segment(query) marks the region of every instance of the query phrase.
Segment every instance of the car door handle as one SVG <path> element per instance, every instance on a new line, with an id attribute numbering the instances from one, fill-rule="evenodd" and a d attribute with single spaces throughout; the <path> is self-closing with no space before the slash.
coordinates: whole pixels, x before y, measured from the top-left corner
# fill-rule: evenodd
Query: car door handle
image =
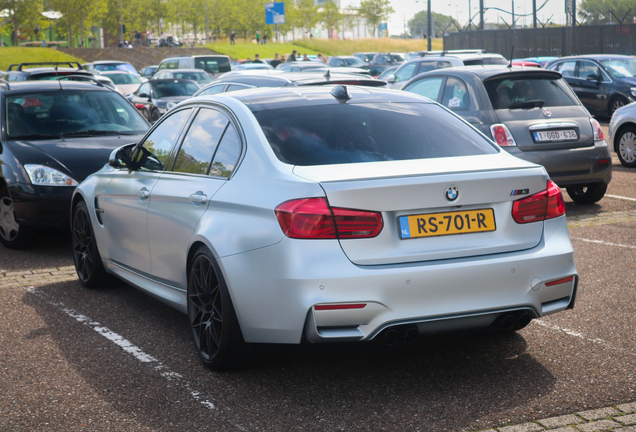
<path id="1" fill-rule="evenodd" d="M 142 200 L 142 201 L 146 199 L 150 196 L 150 192 L 145 187 L 143 188 L 137 192 L 137 194 L 140 200 Z"/>
<path id="2" fill-rule="evenodd" d="M 196 192 L 196 193 L 189 196 L 189 200 L 196 206 L 202 205 L 207 203 L 207 201 L 208 197 L 201 191 Z"/>

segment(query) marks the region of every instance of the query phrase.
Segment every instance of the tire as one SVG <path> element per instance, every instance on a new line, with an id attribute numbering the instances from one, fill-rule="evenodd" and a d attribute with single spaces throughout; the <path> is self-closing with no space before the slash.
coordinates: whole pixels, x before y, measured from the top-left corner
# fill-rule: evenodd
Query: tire
<path id="1" fill-rule="evenodd" d="M 97 247 L 88 209 L 84 201 L 80 201 L 75 205 L 72 215 L 72 236 L 73 258 L 77 274 L 81 284 L 87 288 L 100 288 L 110 279 L 104 269 L 102 261 Z"/>
<path id="2" fill-rule="evenodd" d="M 580 185 L 568 187 L 566 189 L 568 194 L 573 201 L 579 204 L 584 204 L 588 205 L 596 203 L 602 199 L 607 189 L 607 185 L 603 184 L 592 184 L 588 185 Z"/>
<path id="3" fill-rule="evenodd" d="M 150 122 L 150 113 L 147 107 L 143 107 L 141 112 L 144 118 L 149 122 Z"/>
<path id="4" fill-rule="evenodd" d="M 248 363 L 250 355 L 250 348 L 244 341 L 229 293 L 211 252 L 206 247 L 202 246 L 196 252 L 191 264 L 188 277 L 187 298 L 188 313 L 194 344 L 201 362 L 208 368 L 218 371 L 232 369 L 244 366 Z"/>
<path id="5" fill-rule="evenodd" d="M 150 115 L 149 122 L 152 123 L 158 120 L 161 116 L 158 109 L 156 107 L 152 107 L 150 110 Z"/>
<path id="6" fill-rule="evenodd" d="M 620 162 L 623 166 L 631 168 L 636 168 L 636 127 L 630 126 L 623 130 L 617 139 L 616 152 Z"/>
<path id="7" fill-rule="evenodd" d="M 0 242 L 6 247 L 12 249 L 23 249 L 32 245 L 35 238 L 35 231 L 33 228 L 21 225 L 15 220 L 15 214 L 11 197 L 6 188 L 0 189 Z"/>
<path id="8" fill-rule="evenodd" d="M 620 108 L 626 105 L 628 102 L 624 97 L 620 96 L 615 96 L 615 97 L 611 99 L 608 108 L 608 113 L 610 118 L 611 118 L 615 111 Z"/>

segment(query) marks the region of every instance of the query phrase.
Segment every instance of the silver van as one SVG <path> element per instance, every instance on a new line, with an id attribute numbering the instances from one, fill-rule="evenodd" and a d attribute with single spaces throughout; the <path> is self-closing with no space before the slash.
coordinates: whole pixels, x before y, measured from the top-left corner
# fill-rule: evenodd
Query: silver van
<path id="1" fill-rule="evenodd" d="M 231 71 L 230 58 L 224 55 L 198 55 L 194 56 L 186 56 L 166 58 L 161 61 L 156 72 L 166 69 L 201 69 L 207 72 L 214 78 L 216 78 L 227 72 Z"/>

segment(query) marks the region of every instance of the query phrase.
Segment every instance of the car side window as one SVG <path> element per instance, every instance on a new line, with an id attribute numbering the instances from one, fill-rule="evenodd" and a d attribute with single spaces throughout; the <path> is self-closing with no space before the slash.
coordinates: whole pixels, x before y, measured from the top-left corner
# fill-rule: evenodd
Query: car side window
<path id="1" fill-rule="evenodd" d="M 569 77 L 575 77 L 576 63 L 576 61 L 568 61 L 560 63 L 556 66 L 556 70 L 561 73 L 564 78 Z"/>
<path id="2" fill-rule="evenodd" d="M 214 159 L 209 172 L 210 175 L 220 177 L 229 178 L 234 170 L 238 161 L 241 151 L 241 144 L 237 133 L 232 123 L 230 123 L 225 132 L 214 156 Z"/>
<path id="3" fill-rule="evenodd" d="M 397 70 L 394 75 L 395 77 L 395 83 L 403 81 L 407 81 L 413 77 L 415 70 L 418 65 L 416 62 L 405 64 L 405 65 Z"/>
<path id="4" fill-rule="evenodd" d="M 179 67 L 179 62 L 178 60 L 174 60 L 167 63 L 166 68 L 169 69 L 178 69 Z"/>
<path id="5" fill-rule="evenodd" d="M 600 77 L 600 81 L 609 81 L 609 79 L 604 75 L 602 71 L 598 65 L 590 61 L 579 61 L 578 78 L 587 80 L 589 76 Z"/>
<path id="6" fill-rule="evenodd" d="M 442 103 L 445 106 L 454 111 L 463 111 L 468 110 L 470 106 L 469 97 L 466 85 L 463 81 L 453 77 L 449 77 L 446 82 Z"/>
<path id="7" fill-rule="evenodd" d="M 224 91 L 228 92 L 245 89 L 250 88 L 250 86 L 237 84 L 230 84 L 226 90 Z"/>
<path id="8" fill-rule="evenodd" d="M 137 91 L 137 95 L 141 97 L 143 97 L 142 95 L 150 96 L 150 93 L 151 87 L 149 83 L 145 83 L 141 85 Z"/>
<path id="9" fill-rule="evenodd" d="M 228 118 L 223 114 L 216 110 L 206 108 L 202 108 L 197 114 L 188 131 L 177 155 L 173 171 L 177 172 L 206 175 L 209 168 L 219 141 L 229 122 Z"/>
<path id="10" fill-rule="evenodd" d="M 211 86 L 197 95 L 198 96 L 212 95 L 217 94 L 222 92 L 226 84 L 222 83 Z"/>
<path id="11" fill-rule="evenodd" d="M 417 81 L 403 90 L 410 92 L 429 98 L 435 101 L 438 101 L 440 92 L 442 87 L 444 83 L 444 77 L 433 77 L 429 78 L 423 79 Z"/>
<path id="12" fill-rule="evenodd" d="M 175 145 L 183 124 L 186 122 L 191 112 L 191 107 L 168 114 L 161 119 L 160 123 L 137 149 L 134 156 L 134 160 L 141 171 L 164 171 L 169 163 L 170 154 L 172 149 Z"/>

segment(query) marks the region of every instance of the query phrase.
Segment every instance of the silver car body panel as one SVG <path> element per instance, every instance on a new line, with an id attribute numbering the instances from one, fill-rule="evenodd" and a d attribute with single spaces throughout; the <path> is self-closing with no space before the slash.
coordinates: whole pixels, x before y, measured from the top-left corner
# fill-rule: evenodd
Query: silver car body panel
<path id="1" fill-rule="evenodd" d="M 201 245 L 208 247 L 216 259 L 232 298 L 243 336 L 247 342 L 278 343 L 299 343 L 303 336 L 312 341 L 369 340 L 390 324 L 436 321 L 453 327 L 448 317 L 493 316 L 497 311 L 527 309 L 538 317 L 565 309 L 573 298 L 577 277 L 565 217 L 513 227 L 506 233 L 513 198 L 509 193 L 516 188 L 528 188 L 530 194 L 545 189 L 547 175 L 544 169 L 501 152 L 486 156 L 314 167 L 296 167 L 282 163 L 276 157 L 253 114 L 243 103 L 229 96 L 200 97 L 185 104 L 214 106 L 227 112 L 235 122 L 243 145 L 243 154 L 230 180 L 172 173 L 140 173 L 106 166 L 78 186 L 73 200 L 84 199 L 89 209 L 97 246 L 107 271 L 185 313 L 188 257 Z M 364 240 L 294 240 L 284 235 L 274 213 L 275 207 L 289 199 L 327 197 L 331 205 L 353 206 L 382 212 L 386 225 L 378 238 L 368 240 L 397 245 L 399 250 L 386 260 L 364 253 Z M 493 204 L 501 233 L 516 238 L 514 250 L 508 250 L 494 239 L 495 249 L 479 248 L 478 234 L 453 236 L 402 241 L 390 223 L 392 212 L 434 211 L 477 206 L 480 200 Z M 366 302 L 363 314 L 340 311 L 315 311 L 314 305 L 337 302 Z M 451 207 L 436 190 L 459 181 L 465 196 L 460 204 Z M 463 257 L 456 245 L 474 235 L 473 250 Z M 444 245 L 454 245 L 456 251 L 428 253 L 429 244 Z M 574 281 L 549 287 L 542 283 L 574 275 Z M 188 201 L 190 196 L 199 192 L 208 196 L 205 204 Z M 145 187 L 149 194 L 136 194 Z M 419 201 L 409 207 L 408 200 Z"/>
<path id="2" fill-rule="evenodd" d="M 615 111 L 609 123 L 608 139 L 608 143 L 612 150 L 616 151 L 618 144 L 616 141 L 617 137 L 617 133 L 623 126 L 630 125 L 636 125 L 636 103 L 631 103 Z"/>

